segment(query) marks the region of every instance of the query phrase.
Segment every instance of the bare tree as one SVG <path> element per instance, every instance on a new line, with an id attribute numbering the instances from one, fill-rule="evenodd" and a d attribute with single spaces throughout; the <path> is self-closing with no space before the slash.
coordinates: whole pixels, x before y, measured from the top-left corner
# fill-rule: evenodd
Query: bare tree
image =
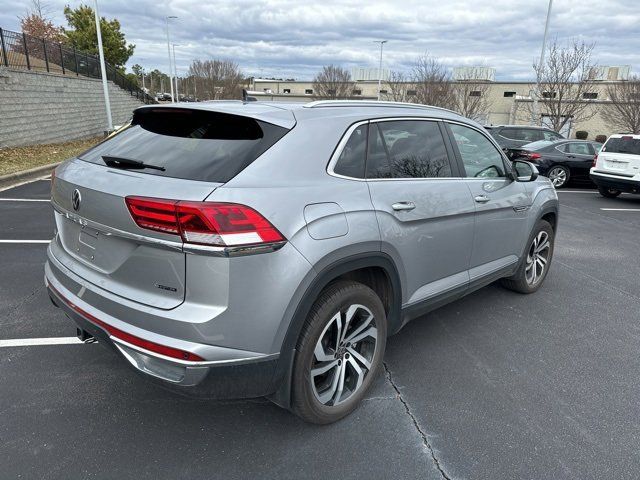
<path id="1" fill-rule="evenodd" d="M 592 87 L 590 76 L 592 61 L 591 55 L 595 45 L 574 39 L 565 47 L 560 46 L 555 39 L 548 47 L 544 64 L 533 64 L 539 87 L 539 93 L 535 84 L 530 87 L 539 97 L 543 112 L 542 114 L 549 117 L 549 127 L 556 131 L 560 131 L 569 121 L 575 122 L 587 120 L 595 115 L 595 110 L 591 108 L 591 104 L 583 100 L 583 94 L 589 91 Z M 541 118 L 534 118 L 534 123 L 539 123 Z M 533 114 L 533 107 L 532 103 L 531 108 Z"/>
<path id="2" fill-rule="evenodd" d="M 217 99 L 232 99 L 241 97 L 241 85 L 243 77 L 237 64 L 229 60 L 206 60 L 206 61 L 194 60 L 189 68 L 189 77 L 195 77 L 194 89 L 204 98 Z"/>
<path id="3" fill-rule="evenodd" d="M 457 78 L 453 85 L 454 109 L 462 115 L 466 117 L 477 121 L 483 119 L 488 112 L 491 105 L 489 98 L 490 83 L 477 78 L 477 74 L 473 70 L 475 69 L 469 69 L 462 76 Z"/>
<path id="4" fill-rule="evenodd" d="M 321 71 L 314 77 L 313 82 L 314 98 L 321 99 L 342 99 L 349 98 L 352 94 L 354 83 L 351 79 L 351 75 L 347 70 L 335 65 L 329 65 L 323 67 Z"/>
<path id="5" fill-rule="evenodd" d="M 387 81 L 388 91 L 385 95 L 386 100 L 398 102 L 407 102 L 407 94 L 409 87 L 408 76 L 402 72 L 396 71 L 391 71 Z"/>
<path id="6" fill-rule="evenodd" d="M 608 85 L 607 90 L 608 96 L 611 103 L 608 105 L 604 105 L 601 115 L 611 126 L 626 133 L 640 134 L 640 76 L 635 75 L 624 81 L 619 81 Z"/>
<path id="7" fill-rule="evenodd" d="M 415 85 L 415 101 L 422 104 L 446 108 L 455 108 L 455 98 L 454 91 L 449 70 L 441 62 L 425 53 L 424 55 L 418 58 L 412 72 L 412 81 Z"/>

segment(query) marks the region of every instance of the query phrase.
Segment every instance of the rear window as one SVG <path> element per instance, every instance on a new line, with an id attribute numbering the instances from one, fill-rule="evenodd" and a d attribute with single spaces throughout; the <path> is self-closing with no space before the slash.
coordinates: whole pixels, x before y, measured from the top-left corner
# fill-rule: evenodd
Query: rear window
<path id="1" fill-rule="evenodd" d="M 136 168 L 136 170 L 147 174 L 201 181 L 227 182 L 250 164 L 285 135 L 288 129 L 250 118 L 223 113 L 183 109 L 154 108 L 139 111 L 134 114 L 131 126 L 79 156 L 82 160 L 105 166 L 103 156 L 141 162 L 150 166 L 163 168 Z"/>
<path id="2" fill-rule="evenodd" d="M 636 139 L 630 136 L 619 138 L 610 138 L 605 144 L 601 151 L 603 152 L 616 153 L 631 154 L 640 155 L 640 139 Z"/>
<path id="3" fill-rule="evenodd" d="M 553 143 L 552 141 L 544 140 L 540 140 L 527 144 L 523 145 L 521 148 L 526 150 L 535 151 L 540 150 L 552 144 Z"/>

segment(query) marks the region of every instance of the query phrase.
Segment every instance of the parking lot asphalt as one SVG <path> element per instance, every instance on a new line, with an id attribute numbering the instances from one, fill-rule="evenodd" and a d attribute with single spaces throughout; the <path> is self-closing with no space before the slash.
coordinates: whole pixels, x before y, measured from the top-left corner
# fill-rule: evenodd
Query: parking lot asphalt
<path id="1" fill-rule="evenodd" d="M 326 427 L 308 425 L 263 399 L 215 402 L 183 398 L 144 381 L 117 356 L 95 344 L 0 347 L 0 478 L 81 478 L 367 478 L 478 479 L 637 478 L 640 467 L 640 357 L 638 232 L 640 225 L 640 195 L 606 199 L 585 188 L 560 191 L 561 217 L 552 268 L 542 289 L 534 295 L 519 295 L 494 284 L 413 322 L 387 341 L 386 375 L 380 377 L 363 405 L 345 420 Z M 75 326 L 49 302 L 42 282 L 46 243 L 0 243 L 0 340 L 75 336 Z M 1 240 L 41 240 L 51 238 L 53 227 L 51 206 L 45 202 L 7 201 L 48 198 L 48 181 L 40 181 L 0 192 Z"/>

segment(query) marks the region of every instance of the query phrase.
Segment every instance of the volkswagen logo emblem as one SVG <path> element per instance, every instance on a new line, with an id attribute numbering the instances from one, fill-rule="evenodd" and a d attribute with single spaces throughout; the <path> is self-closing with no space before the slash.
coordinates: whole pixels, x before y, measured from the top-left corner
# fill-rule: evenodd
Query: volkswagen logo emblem
<path id="1" fill-rule="evenodd" d="M 75 189 L 73 192 L 72 197 L 72 205 L 74 210 L 77 211 L 79 210 L 81 202 L 81 195 L 79 190 Z"/>

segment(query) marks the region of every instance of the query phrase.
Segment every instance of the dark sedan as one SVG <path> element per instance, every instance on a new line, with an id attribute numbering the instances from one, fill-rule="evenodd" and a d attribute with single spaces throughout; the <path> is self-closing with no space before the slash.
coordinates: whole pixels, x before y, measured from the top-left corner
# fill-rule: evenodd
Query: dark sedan
<path id="1" fill-rule="evenodd" d="M 603 145 L 597 142 L 582 140 L 568 140 L 549 141 L 545 140 L 533 142 L 516 149 L 510 149 L 508 153 L 511 159 L 519 158 L 535 163 L 541 175 L 547 176 L 556 188 L 561 188 L 565 186 L 572 180 L 583 182 L 590 182 L 589 173 L 595 155 Z"/>

